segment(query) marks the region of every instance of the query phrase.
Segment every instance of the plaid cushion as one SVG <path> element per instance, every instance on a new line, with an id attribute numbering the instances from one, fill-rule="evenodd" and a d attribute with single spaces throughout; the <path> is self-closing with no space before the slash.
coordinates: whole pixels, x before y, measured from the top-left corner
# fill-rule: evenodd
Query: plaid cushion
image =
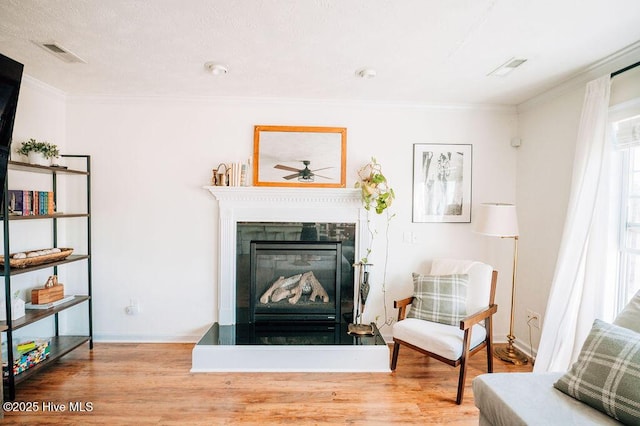
<path id="1" fill-rule="evenodd" d="M 630 330 L 599 320 L 595 320 L 592 328 L 582 348 L 577 361 L 573 365 L 569 372 L 562 376 L 554 385 L 557 389 L 626 424 L 640 424 L 640 334 Z"/>
<path id="2" fill-rule="evenodd" d="M 613 324 L 632 330 L 636 332 L 640 333 L 640 289 L 628 303 L 624 308 L 618 315 L 613 322 Z"/>
<path id="3" fill-rule="evenodd" d="M 414 299 L 408 310 L 406 317 L 419 319 L 451 325 L 459 325 L 459 323 L 466 315 L 466 297 L 468 281 L 468 274 L 438 275 L 422 275 L 413 273 L 414 293 L 413 295 Z"/>

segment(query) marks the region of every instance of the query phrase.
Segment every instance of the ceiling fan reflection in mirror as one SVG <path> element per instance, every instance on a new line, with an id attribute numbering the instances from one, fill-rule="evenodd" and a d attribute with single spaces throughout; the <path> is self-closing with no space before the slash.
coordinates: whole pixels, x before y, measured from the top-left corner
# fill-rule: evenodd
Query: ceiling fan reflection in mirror
<path id="1" fill-rule="evenodd" d="M 294 172 L 295 173 L 282 177 L 286 180 L 289 180 L 297 178 L 299 182 L 314 182 L 316 177 L 327 179 L 331 179 L 330 177 L 319 175 L 314 172 L 330 169 L 334 167 L 326 167 L 313 170 L 309 169 L 310 161 L 308 160 L 299 160 L 304 164 L 304 168 L 300 169 L 280 164 L 275 165 L 274 168 L 287 171 Z"/>

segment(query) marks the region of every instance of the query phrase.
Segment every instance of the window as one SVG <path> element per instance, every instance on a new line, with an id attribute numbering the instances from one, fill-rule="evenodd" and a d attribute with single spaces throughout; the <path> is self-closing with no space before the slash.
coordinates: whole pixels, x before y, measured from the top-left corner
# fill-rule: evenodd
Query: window
<path id="1" fill-rule="evenodd" d="M 640 288 L 640 115 L 632 117 L 613 123 L 614 145 L 620 150 L 622 167 L 620 187 L 621 187 L 620 209 L 619 258 L 619 276 L 616 299 L 618 311 L 622 309 L 628 301 Z"/>

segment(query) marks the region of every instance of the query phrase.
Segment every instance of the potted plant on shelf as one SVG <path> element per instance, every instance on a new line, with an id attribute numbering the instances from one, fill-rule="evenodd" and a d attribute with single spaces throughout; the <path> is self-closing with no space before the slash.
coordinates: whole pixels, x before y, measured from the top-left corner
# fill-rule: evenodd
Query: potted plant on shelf
<path id="1" fill-rule="evenodd" d="M 356 311 L 354 324 L 349 325 L 350 334 L 373 334 L 371 326 L 362 324 L 362 317 L 370 286 L 368 281 L 369 267 L 373 265 L 369 264 L 369 257 L 372 251 L 373 240 L 377 232 L 373 227 L 369 214 L 373 209 L 378 215 L 386 213 L 385 238 L 385 253 L 383 271 L 382 288 L 385 320 L 383 325 L 390 324 L 391 319 L 387 317 L 386 298 L 386 273 L 388 258 L 388 232 L 390 221 L 396 215 L 390 213 L 389 208 L 395 198 L 395 194 L 382 171 L 381 165 L 372 157 L 370 162 L 366 164 L 358 170 L 358 180 L 354 186 L 361 189 L 361 197 L 363 206 L 367 211 L 367 225 L 370 236 L 370 243 L 365 255 L 355 266 L 359 269 L 359 290 L 357 294 L 359 300 L 356 304 Z"/>
<path id="2" fill-rule="evenodd" d="M 59 150 L 57 145 L 46 142 L 40 142 L 32 138 L 22 144 L 17 151 L 17 153 L 28 157 L 28 162 L 31 164 L 46 166 L 50 166 L 53 159 L 59 157 Z"/>

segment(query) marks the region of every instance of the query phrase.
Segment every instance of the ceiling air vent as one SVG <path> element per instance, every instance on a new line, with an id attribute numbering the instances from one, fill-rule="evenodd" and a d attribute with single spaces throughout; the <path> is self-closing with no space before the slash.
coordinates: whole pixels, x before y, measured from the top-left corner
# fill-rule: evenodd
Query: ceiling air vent
<path id="1" fill-rule="evenodd" d="M 86 63 L 86 61 L 76 55 L 56 42 L 44 42 L 32 41 L 34 43 L 53 55 L 65 62 L 70 63 Z"/>
<path id="2" fill-rule="evenodd" d="M 524 58 L 511 58 L 510 60 L 503 64 L 499 67 L 488 74 L 488 75 L 493 76 L 505 76 L 528 60 Z"/>

